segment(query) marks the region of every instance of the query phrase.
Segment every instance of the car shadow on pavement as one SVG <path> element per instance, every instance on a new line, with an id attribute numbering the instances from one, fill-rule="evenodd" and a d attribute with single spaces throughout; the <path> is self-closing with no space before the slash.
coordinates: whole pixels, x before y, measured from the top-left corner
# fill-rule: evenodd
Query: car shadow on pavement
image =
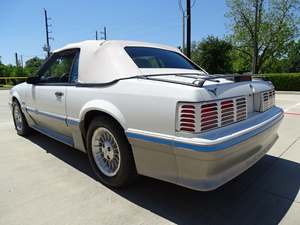
<path id="1" fill-rule="evenodd" d="M 168 220 L 177 224 L 263 224 L 267 225 L 272 224 L 278 224 L 283 218 L 296 198 L 300 199 L 298 194 L 300 185 L 300 164 L 287 160 L 267 155 L 251 168 L 227 184 L 214 191 L 208 192 L 200 192 L 187 189 L 176 185 L 150 178 L 142 177 L 134 184 L 126 188 L 117 190 L 111 189 L 116 193 L 137 205 L 146 209 Z M 58 158 L 83 173 L 89 176 L 93 179 L 96 179 L 90 166 L 86 154 L 82 153 L 49 138 L 41 134 L 35 134 L 28 138 L 48 153 Z"/>

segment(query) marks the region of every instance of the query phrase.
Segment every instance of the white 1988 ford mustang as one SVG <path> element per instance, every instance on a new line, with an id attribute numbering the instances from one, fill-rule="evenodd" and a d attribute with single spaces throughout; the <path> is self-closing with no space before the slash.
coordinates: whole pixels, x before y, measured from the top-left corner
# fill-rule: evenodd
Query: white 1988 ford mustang
<path id="1" fill-rule="evenodd" d="M 274 105 L 275 99 L 274 87 L 270 82 L 259 80 L 252 80 L 250 76 L 238 76 L 210 75 L 183 55 L 178 49 L 163 45 L 125 41 L 86 41 L 68 45 L 55 51 L 40 69 L 35 77 L 30 77 L 27 81 L 12 88 L 9 99 L 16 129 L 19 135 L 27 135 L 34 129 L 75 148 L 87 153 L 92 167 L 100 181 L 112 187 L 120 187 L 130 182 L 139 174 L 156 178 L 197 190 L 206 191 L 215 189 L 238 175 L 250 167 L 264 155 L 277 139 L 277 129 L 283 116 L 283 111 Z"/>

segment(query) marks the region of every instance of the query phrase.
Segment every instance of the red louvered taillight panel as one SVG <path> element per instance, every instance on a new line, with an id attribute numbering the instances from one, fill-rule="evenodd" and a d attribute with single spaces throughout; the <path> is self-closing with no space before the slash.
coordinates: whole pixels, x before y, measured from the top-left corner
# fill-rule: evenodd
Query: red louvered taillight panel
<path id="1" fill-rule="evenodd" d="M 236 120 L 239 121 L 243 120 L 247 118 L 247 107 L 246 98 L 242 97 L 244 98 L 240 98 L 236 99 Z"/>
<path id="2" fill-rule="evenodd" d="M 179 129 L 180 131 L 184 131 L 195 132 L 195 126 L 196 128 L 195 121 L 195 114 L 196 116 L 195 110 L 195 106 L 193 105 L 187 104 L 183 104 L 185 105 L 181 105 L 180 109 L 179 122 Z"/>
<path id="3" fill-rule="evenodd" d="M 221 126 L 226 126 L 224 125 L 230 124 L 234 122 L 234 113 L 235 115 L 234 108 L 234 102 L 231 98 L 230 100 L 227 100 L 221 101 L 220 105 L 221 117 Z"/>
<path id="4" fill-rule="evenodd" d="M 177 131 L 198 132 L 202 132 L 221 127 L 229 125 L 233 123 L 241 121 L 247 119 L 247 100 L 245 96 L 239 97 L 201 103 L 180 103 L 179 108 L 179 112 L 177 124 Z"/>
<path id="5" fill-rule="evenodd" d="M 275 90 L 272 90 L 264 92 L 261 94 L 261 100 L 262 104 L 261 111 L 263 112 L 269 109 L 275 105 Z"/>
<path id="6" fill-rule="evenodd" d="M 201 117 L 201 131 L 207 130 L 218 127 L 218 107 L 217 103 L 213 102 L 215 103 L 210 103 L 201 105 L 201 109 L 200 113 Z"/>

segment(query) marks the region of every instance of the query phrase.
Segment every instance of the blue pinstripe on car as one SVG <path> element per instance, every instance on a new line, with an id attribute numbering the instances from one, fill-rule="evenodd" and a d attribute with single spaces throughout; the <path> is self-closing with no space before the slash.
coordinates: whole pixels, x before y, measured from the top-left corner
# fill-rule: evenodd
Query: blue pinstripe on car
<path id="1" fill-rule="evenodd" d="M 270 122 L 263 126 L 244 134 L 218 144 L 210 145 L 200 145 L 182 142 L 183 141 L 177 141 L 176 138 L 173 140 L 168 139 L 159 137 L 150 136 L 148 135 L 129 132 L 126 133 L 128 138 L 139 139 L 147 142 L 151 142 L 160 144 L 165 145 L 169 145 L 173 146 L 177 148 L 183 148 L 192 150 L 197 151 L 210 152 L 223 150 L 231 147 L 249 139 L 252 137 L 261 133 L 275 125 L 283 118 L 283 112 L 279 113 L 277 117 Z"/>

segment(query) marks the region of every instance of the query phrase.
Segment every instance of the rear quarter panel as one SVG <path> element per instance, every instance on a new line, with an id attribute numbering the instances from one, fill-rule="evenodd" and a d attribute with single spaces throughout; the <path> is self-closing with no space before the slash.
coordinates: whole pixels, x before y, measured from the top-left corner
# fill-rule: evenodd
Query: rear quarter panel
<path id="1" fill-rule="evenodd" d="M 194 99 L 194 92 L 192 91 L 194 88 L 177 85 L 161 83 L 158 85 L 157 81 L 148 81 L 141 79 L 133 79 L 129 80 L 124 80 L 110 86 L 97 88 L 81 87 L 67 87 L 67 116 L 74 119 L 83 120 L 86 113 L 91 110 L 97 110 L 105 112 L 109 114 L 117 120 L 122 125 L 125 130 L 129 128 L 154 132 L 174 135 L 175 129 L 176 103 L 179 99 L 183 100 Z"/>

